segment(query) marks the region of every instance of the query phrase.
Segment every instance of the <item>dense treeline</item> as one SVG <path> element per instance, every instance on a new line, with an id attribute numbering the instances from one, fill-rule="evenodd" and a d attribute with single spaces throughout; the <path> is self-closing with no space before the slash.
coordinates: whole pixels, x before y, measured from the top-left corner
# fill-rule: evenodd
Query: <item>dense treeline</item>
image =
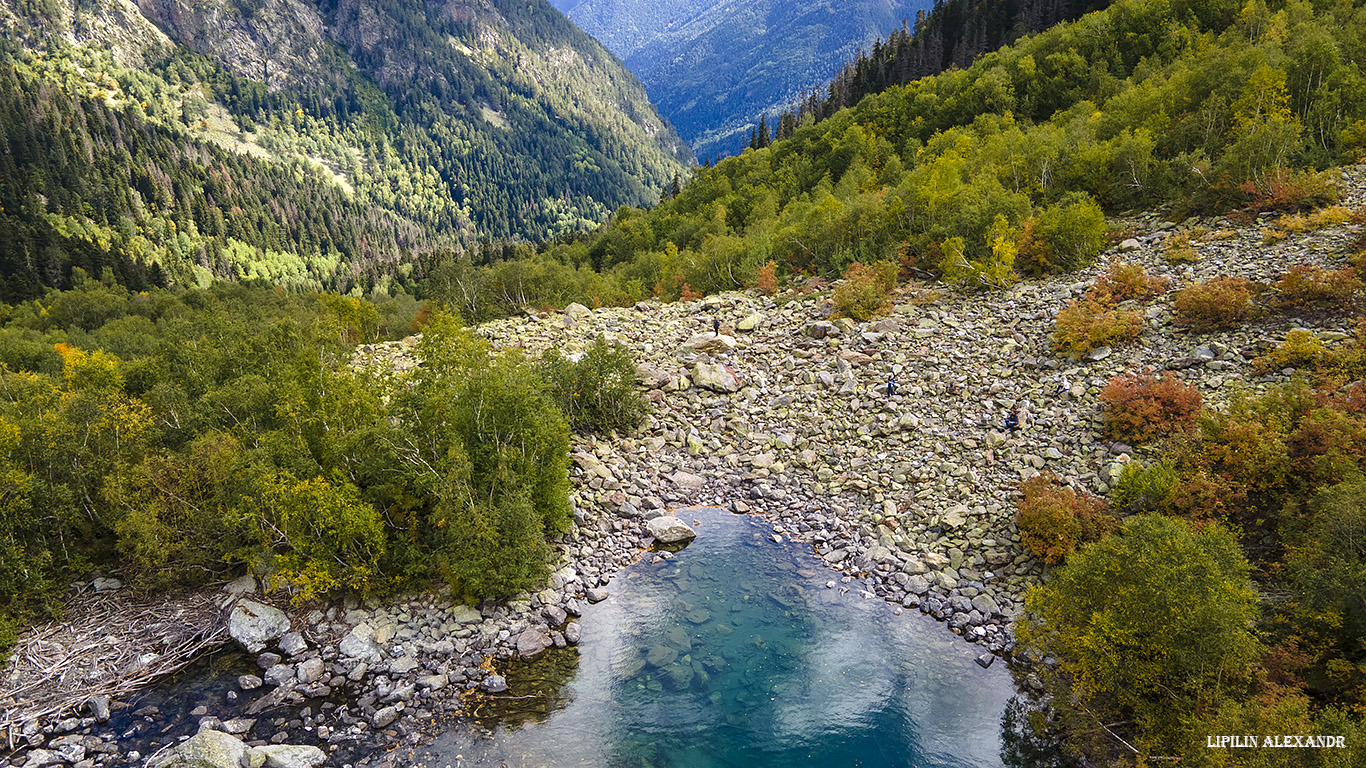
<path id="1" fill-rule="evenodd" d="M 1041 32 L 1061 22 L 1074 20 L 1091 11 L 1106 7 L 1110 0 L 1009 0 L 1005 2 L 978 2 L 974 0 L 938 0 L 930 11 L 918 11 L 913 28 L 906 25 L 874 43 L 871 49 L 844 66 L 827 86 L 824 98 L 815 90 L 792 113 L 784 114 L 778 122 L 780 138 L 785 138 L 808 113 L 818 122 L 846 107 L 855 105 L 864 97 L 938 73 L 953 67 L 967 68 L 976 57 L 1013 43 L 1026 34 Z"/>
<path id="2" fill-rule="evenodd" d="M 30 39 L 49 39 L 46 51 L 21 51 L 9 40 L 0 45 L 0 133 L 8 148 L 0 166 L 1 223 L 6 239 L 0 299 L 35 298 L 45 286 L 67 287 L 73 266 L 99 275 L 107 265 L 126 286 L 207 284 L 210 279 L 260 279 L 293 287 L 364 292 L 410 282 L 414 257 L 434 249 L 457 250 L 487 238 L 536 241 L 593 226 L 617 206 L 651 204 L 665 184 L 685 170 L 690 156 L 617 61 L 546 5 L 499 4 L 463 15 L 391 2 L 372 5 L 378 20 L 333 19 L 340 40 L 309 40 L 317 59 L 251 64 L 244 75 L 215 60 L 183 48 L 146 50 L 147 67 L 124 65 L 99 44 L 66 45 L 51 19 L 57 8 L 27 8 Z M 267 13 L 239 20 L 244 26 L 273 24 Z M 340 15 L 349 7 L 323 3 L 316 13 Z M 235 6 L 225 3 L 224 23 L 234 23 Z"/>
<path id="3" fill-rule="evenodd" d="M 809 117 L 789 138 L 699 171 L 680 193 L 651 210 L 622 209 L 595 235 L 557 244 L 538 255 L 504 249 L 502 262 L 481 270 L 477 264 L 450 262 L 428 289 L 481 318 L 564 301 L 623 303 L 652 294 L 667 298 L 752 285 L 761 267 L 772 260 L 781 274 L 839 275 L 850 263 L 883 260 L 974 284 L 1005 284 L 1014 272 L 1037 273 L 1082 266 L 1100 243 L 1090 234 L 1099 212 L 1171 203 L 1177 212 L 1220 211 L 1273 197 L 1290 183 L 1314 186 L 1311 177 L 1293 169 L 1321 168 L 1356 159 L 1366 147 L 1366 8 L 1348 1 L 1316 7 L 1304 2 L 1126 0 L 977 59 L 972 65 L 877 93 L 815 125 Z"/>
<path id="4" fill-rule="evenodd" d="M 550 536 L 569 525 L 567 466 L 570 430 L 632 429 L 643 414 L 630 359 L 604 343 L 577 362 L 494 351 L 447 315 L 426 313 L 417 371 L 397 378 L 388 367 L 352 367 L 356 342 L 407 334 L 419 314 L 417 302 L 403 297 L 375 302 L 333 295 L 221 284 L 209 290 L 131 292 L 113 283 L 90 280 L 77 270 L 75 289 L 0 309 L 0 630 L 56 610 L 70 580 L 96 572 L 119 573 L 139 587 L 162 588 L 201 584 L 247 568 L 302 597 L 339 590 L 381 594 L 413 581 L 443 580 L 462 596 L 506 595 L 531 585 L 547 571 Z"/>
<path id="5" fill-rule="evenodd" d="M 39 294 L 43 286 L 68 287 L 75 267 L 97 276 L 109 267 L 119 282 L 135 290 L 168 284 L 205 284 L 212 279 L 263 279 L 281 285 L 350 291 L 366 264 L 373 270 L 427 241 L 425 230 L 380 208 L 358 204 L 334 184 L 326 184 L 295 166 L 277 164 L 196 141 L 147 119 L 142 109 L 116 111 L 99 98 L 74 96 L 9 60 L 0 65 L 0 134 L 8 150 L 0 158 L 0 297 L 9 302 Z"/>

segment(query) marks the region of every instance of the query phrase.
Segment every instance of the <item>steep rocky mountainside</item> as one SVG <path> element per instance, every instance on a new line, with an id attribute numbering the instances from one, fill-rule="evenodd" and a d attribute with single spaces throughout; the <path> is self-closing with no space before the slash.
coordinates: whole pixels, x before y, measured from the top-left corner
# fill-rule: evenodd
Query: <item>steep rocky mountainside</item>
<path id="1" fill-rule="evenodd" d="M 557 7 L 582 28 L 604 42 L 641 79 L 655 104 L 699 155 L 738 152 L 761 115 L 777 113 L 814 88 L 820 88 L 836 74 L 843 63 L 931 5 L 927 0 L 859 0 L 855 2 L 790 3 L 771 0 L 749 3 L 624 0 L 554 0 Z"/>
<path id="2" fill-rule="evenodd" d="M 3 175 L 4 225 L 18 247 L 3 268 L 6 278 L 23 277 L 17 296 L 43 285 L 65 285 L 73 265 L 94 273 L 111 266 L 119 279 L 145 274 L 153 263 L 170 282 L 252 276 L 339 288 L 369 287 L 386 272 L 373 264 L 436 248 L 458 247 L 486 237 L 537 240 L 592 225 L 621 205 L 647 205 L 691 163 L 691 152 L 653 108 L 640 84 L 611 54 L 545 3 L 451 1 L 426 5 L 405 0 L 271 0 L 32 2 L 2 0 L 0 26 L 7 40 L 4 135 L 30 149 L 10 156 Z M 224 191 L 196 178 L 219 158 Z M 340 193 L 329 211 L 317 211 L 310 187 L 325 198 Z M 226 202 L 235 192 L 268 188 L 250 200 Z M 155 234 L 173 220 L 181 243 Z M 109 190 L 122 186 L 139 191 L 139 202 Z M 64 124 L 67 132 L 35 130 L 40 122 Z M 283 220 L 288 231 L 266 236 L 262 231 Z M 113 200 L 93 200 L 91 190 L 109 191 Z M 200 171 L 184 164 L 184 155 L 197 155 Z M 130 245 L 135 232 L 149 242 Z M 155 134 L 154 146 L 135 146 Z"/>

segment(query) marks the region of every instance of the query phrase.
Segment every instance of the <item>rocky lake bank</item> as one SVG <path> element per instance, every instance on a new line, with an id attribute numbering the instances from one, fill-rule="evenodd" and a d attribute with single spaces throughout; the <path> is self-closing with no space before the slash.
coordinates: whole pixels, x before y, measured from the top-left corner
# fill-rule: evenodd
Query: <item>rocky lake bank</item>
<path id="1" fill-rule="evenodd" d="M 575 644 L 584 605 L 605 599 L 610 576 L 641 557 L 669 557 L 652 550 L 651 521 L 674 516 L 688 524 L 688 507 L 711 506 L 764 517 L 774 538 L 808 542 L 830 570 L 824 586 L 936 617 L 952 632 L 980 647 L 983 666 L 1013 650 L 1012 629 L 1027 589 L 1040 582 L 1046 567 L 1021 546 L 1013 499 L 1020 481 L 1047 470 L 1079 489 L 1104 496 L 1134 450 L 1103 439 L 1099 391 L 1112 377 L 1134 371 L 1170 371 L 1217 405 L 1236 389 L 1285 380 L 1286 372 L 1257 377 L 1249 364 L 1296 328 L 1307 328 L 1330 346 L 1354 331 L 1343 317 L 1270 314 L 1229 332 L 1193 333 L 1175 323 L 1168 294 L 1144 308 L 1143 335 L 1126 347 L 1095 349 L 1077 361 L 1056 353 L 1050 338 L 1055 316 L 1113 263 L 1133 261 L 1178 289 L 1223 274 L 1269 283 L 1297 264 L 1341 268 L 1347 244 L 1362 228 L 1351 223 L 1273 240 L 1264 236 L 1273 219 L 1216 217 L 1177 223 L 1151 213 L 1121 221 L 1127 236 L 1084 272 L 1019 284 L 1003 292 L 964 294 L 928 285 L 904 286 L 889 314 L 864 323 L 835 318 L 827 290 L 726 293 L 691 302 L 530 314 L 481 326 L 476 331 L 499 347 L 573 354 L 602 336 L 629 348 L 652 407 L 646 423 L 630 437 L 577 439 L 572 458 L 574 529 L 556 543 L 561 557 L 542 591 L 468 607 L 431 593 L 386 600 L 292 607 L 246 576 L 216 594 L 228 631 L 253 655 L 256 668 L 240 673 L 218 711 L 207 705 L 194 724 L 227 758 L 254 765 L 316 765 L 345 754 L 339 764 L 405 765 L 409 748 L 462 718 L 464 693 L 498 694 L 506 686 L 495 661 Z M 148 753 L 126 749 L 107 723 L 130 714 L 107 702 L 89 701 L 79 711 L 16 725 L 10 766 L 142 764 Z M 402 371 L 417 365 L 411 340 L 362 347 L 357 362 Z M 1199 261 L 1173 266 L 1162 255 L 1169 237 L 1187 233 Z M 1343 206 L 1366 203 L 1366 167 L 1345 170 Z M 1007 414 L 1015 414 L 1019 428 L 1005 428 Z"/>

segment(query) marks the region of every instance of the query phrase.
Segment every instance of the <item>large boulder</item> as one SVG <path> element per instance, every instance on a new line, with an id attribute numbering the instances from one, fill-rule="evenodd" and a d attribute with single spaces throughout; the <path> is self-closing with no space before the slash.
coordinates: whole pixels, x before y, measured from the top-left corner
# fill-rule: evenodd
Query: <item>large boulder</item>
<path id="1" fill-rule="evenodd" d="M 593 312 L 587 307 L 578 303 L 571 303 L 565 309 L 565 314 L 570 318 L 577 323 L 584 323 L 591 322 L 593 318 Z"/>
<path id="2" fill-rule="evenodd" d="M 260 765 L 264 768 L 314 768 L 325 763 L 327 759 L 326 754 L 317 746 L 297 745 L 266 745 L 250 748 L 247 758 L 249 765 Z"/>
<path id="3" fill-rule="evenodd" d="M 743 382 L 735 371 L 726 365 L 709 363 L 698 363 L 693 367 L 692 382 L 702 388 L 721 393 L 733 393 L 738 391 L 743 387 Z"/>
<path id="4" fill-rule="evenodd" d="M 693 335 L 682 344 L 679 349 L 679 354 L 686 354 L 726 352 L 732 350 L 738 345 L 735 338 L 727 335 L 710 332 L 704 332 Z"/>
<path id="5" fill-rule="evenodd" d="M 651 535 L 658 541 L 665 544 L 672 544 L 692 540 L 696 535 L 695 531 L 676 516 L 661 516 L 648 521 L 647 527 Z"/>
<path id="6" fill-rule="evenodd" d="M 648 363 L 641 363 L 636 366 L 635 373 L 637 381 L 650 389 L 661 389 L 665 387 L 672 381 L 673 377 L 670 373 Z"/>
<path id="7" fill-rule="evenodd" d="M 519 635 L 516 645 L 519 655 L 523 658 L 529 658 L 534 657 L 553 645 L 553 641 L 546 632 L 539 628 L 533 627 L 525 630 Z"/>
<path id="8" fill-rule="evenodd" d="M 451 620 L 457 623 L 464 624 L 481 622 L 483 618 L 481 613 L 478 609 L 468 605 L 463 604 L 459 604 L 452 607 L 449 612 Z"/>
<path id="9" fill-rule="evenodd" d="M 171 749 L 157 754 L 148 760 L 147 768 L 240 768 L 248 749 L 242 741 L 228 734 L 213 730 L 203 730 Z"/>
<path id="10" fill-rule="evenodd" d="M 374 637 L 374 630 L 366 622 L 356 625 L 340 642 L 338 648 L 342 656 L 376 662 L 380 659 L 380 648 Z"/>
<path id="11" fill-rule="evenodd" d="M 229 619 L 229 634 L 251 653 L 258 653 L 291 629 L 290 619 L 281 610 L 246 599 L 242 599 L 234 606 Z"/>

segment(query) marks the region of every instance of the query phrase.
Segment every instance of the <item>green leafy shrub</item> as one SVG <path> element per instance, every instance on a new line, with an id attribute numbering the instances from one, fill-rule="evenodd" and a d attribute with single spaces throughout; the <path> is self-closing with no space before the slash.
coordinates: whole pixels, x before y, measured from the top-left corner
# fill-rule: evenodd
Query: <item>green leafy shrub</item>
<path id="1" fill-rule="evenodd" d="M 1051 564 L 1062 562 L 1082 544 L 1101 539 L 1116 527 L 1116 521 L 1107 511 L 1104 501 L 1059 484 L 1057 477 L 1051 473 L 1042 473 L 1021 484 L 1022 499 L 1017 502 L 1019 529 L 1023 543 L 1032 553 Z"/>
<path id="2" fill-rule="evenodd" d="M 1148 301 L 1160 295 L 1166 290 L 1167 283 L 1166 279 L 1150 277 L 1142 265 L 1134 263 L 1115 263 L 1110 266 L 1105 273 L 1098 277 L 1088 291 L 1087 298 L 1102 304 L 1115 304 L 1126 301 Z"/>
<path id="3" fill-rule="evenodd" d="M 886 310 L 890 304 L 890 292 L 897 286 L 898 265 L 888 261 L 879 261 L 869 265 L 858 262 L 852 263 L 844 273 L 844 282 L 833 291 L 832 298 L 839 314 L 858 321 L 864 321 Z"/>
<path id="4" fill-rule="evenodd" d="M 1255 373 L 1263 374 L 1288 368 L 1304 368 L 1313 369 L 1322 361 L 1327 353 L 1325 346 L 1316 335 L 1308 331 L 1297 329 L 1287 333 L 1285 340 L 1268 353 L 1253 360 L 1253 369 Z"/>
<path id="5" fill-rule="evenodd" d="M 1251 680 L 1261 648 L 1253 629 L 1259 606 L 1249 579 L 1249 566 L 1231 533 L 1215 524 L 1198 529 L 1183 521 L 1150 514 L 1131 517 L 1117 533 L 1078 551 L 1042 585 L 1026 594 L 1026 612 L 1017 632 L 1023 652 L 1053 655 L 1058 666 L 1039 665 L 1046 686 L 1064 695 L 1054 698 L 1060 720 L 1081 741 L 1072 745 L 1091 754 L 1110 754 L 1113 737 L 1094 728 L 1095 722 L 1108 723 L 1130 743 L 1142 743 L 1152 754 L 1171 755 L 1187 743 L 1193 727 L 1220 699 L 1209 691 L 1229 691 Z M 1087 742 L 1085 734 L 1094 734 L 1094 743 Z"/>
<path id="6" fill-rule="evenodd" d="M 111 478 L 103 494 L 119 514 L 113 525 L 128 572 L 144 585 L 163 588 L 191 586 L 227 576 L 231 565 L 228 556 L 244 545 L 231 523 L 235 511 L 235 477 L 242 457 L 240 446 L 232 436 L 212 431 L 197 438 L 184 451 L 149 456 L 141 463 Z M 255 498 L 255 492 L 242 493 L 241 498 Z"/>
<path id="7" fill-rule="evenodd" d="M 1085 298 L 1072 301 L 1056 318 L 1053 340 L 1057 348 L 1077 359 L 1092 349 L 1102 346 L 1116 346 L 1137 338 L 1144 325 L 1139 313 L 1121 310 L 1097 301 Z"/>
<path id="8" fill-rule="evenodd" d="M 1173 298 L 1173 307 L 1178 321 L 1199 330 L 1223 329 L 1236 327 L 1251 317 L 1254 311 L 1252 282 L 1242 278 L 1223 276 L 1178 291 Z"/>
<path id="9" fill-rule="evenodd" d="M 321 477 L 301 481 L 284 474 L 266 478 L 255 487 L 259 495 L 249 500 L 248 524 L 267 551 L 273 553 L 274 582 L 291 584 L 295 591 L 295 599 L 303 600 L 341 588 L 367 595 L 381 576 L 381 561 L 386 545 L 384 522 L 378 511 L 362 499 L 357 488 L 344 479 L 331 482 Z"/>
<path id="10" fill-rule="evenodd" d="M 1111 490 L 1109 500 L 1112 507 L 1129 513 L 1161 511 L 1179 481 L 1179 474 L 1171 462 L 1161 461 L 1146 465 L 1138 461 L 1131 461 L 1126 464 Z"/>
<path id="11" fill-rule="evenodd" d="M 1106 433 L 1109 437 L 1143 443 L 1159 436 L 1183 432 L 1191 428 L 1202 407 L 1202 396 L 1198 390 L 1175 379 L 1169 372 L 1159 378 L 1138 374 L 1117 377 L 1109 382 L 1100 395 L 1101 402 L 1105 405 Z"/>
<path id="12" fill-rule="evenodd" d="M 548 570 L 550 551 L 546 536 L 565 530 L 569 522 L 568 489 L 569 428 L 539 372 L 518 353 L 494 353 L 449 316 L 441 316 L 429 325 L 418 348 L 424 363 L 411 389 L 401 395 L 398 405 L 402 423 L 411 424 L 415 434 L 390 438 L 398 449 L 394 461 L 405 468 L 404 490 L 384 490 L 391 503 L 411 504 L 410 497 L 431 497 L 431 504 L 415 511 L 409 535 L 418 537 L 418 548 L 410 554 L 418 568 L 434 567 L 460 596 L 505 596 L 533 586 Z"/>
<path id="13" fill-rule="evenodd" d="M 599 337 L 578 361 L 573 361 L 552 350 L 542 359 L 541 367 L 555 399 L 574 431 L 605 434 L 613 431 L 628 432 L 635 429 L 645 416 L 645 402 L 635 385 L 635 368 L 629 352 L 625 347 Z"/>
<path id="14" fill-rule="evenodd" d="M 1305 503 L 1304 525 L 1292 535 L 1287 558 L 1286 572 L 1300 597 L 1300 604 L 1293 607 L 1305 627 L 1311 627 L 1313 642 L 1308 645 L 1308 678 L 1314 681 L 1319 694 L 1330 700 L 1344 703 L 1359 702 L 1366 687 L 1366 668 L 1350 660 L 1360 658 L 1361 644 L 1366 638 L 1366 612 L 1360 608 L 1366 601 L 1366 497 L 1366 481 L 1358 476 L 1347 481 L 1323 488 Z"/>
<path id="15" fill-rule="evenodd" d="M 1034 217 L 1026 221 L 1019 234 L 1018 261 L 1024 271 L 1036 275 L 1075 271 L 1090 265 L 1105 244 L 1105 221 L 1103 211 L 1090 195 L 1083 193 L 1070 193 Z"/>
<path id="16" fill-rule="evenodd" d="M 1275 285 L 1278 295 L 1278 305 L 1285 307 L 1317 306 L 1343 308 L 1351 305 L 1362 288 L 1362 281 L 1351 269 L 1337 270 L 1326 270 L 1315 266 L 1299 265 L 1290 269 Z"/>

